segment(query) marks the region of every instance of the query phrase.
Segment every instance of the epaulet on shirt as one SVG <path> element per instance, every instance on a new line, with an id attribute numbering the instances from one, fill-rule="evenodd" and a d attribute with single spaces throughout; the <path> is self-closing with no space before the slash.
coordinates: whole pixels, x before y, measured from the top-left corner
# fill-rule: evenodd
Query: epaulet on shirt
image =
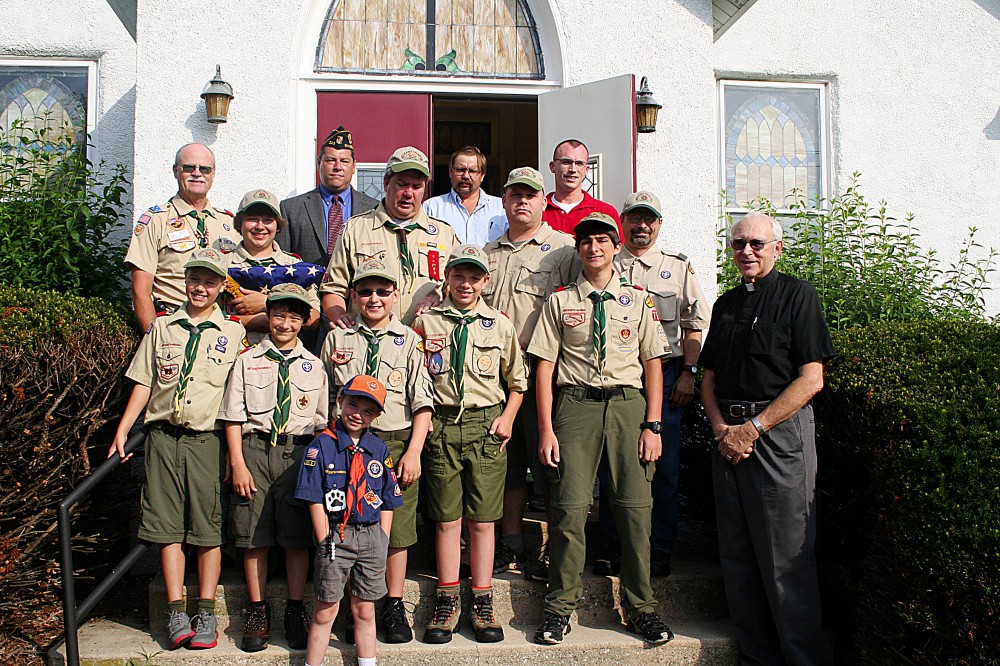
<path id="1" fill-rule="evenodd" d="M 562 291 L 565 290 L 570 287 L 575 286 L 575 282 L 567 285 L 561 286 L 555 289 L 553 293 L 557 293 Z"/>
<path id="2" fill-rule="evenodd" d="M 302 258 L 301 256 L 293 252 L 287 252 L 289 255 L 297 259 L 301 260 Z"/>
<path id="3" fill-rule="evenodd" d="M 159 207 L 161 206 L 156 205 L 150 206 L 147 211 L 147 212 L 152 213 L 158 213 L 163 212 L 163 209 Z"/>
<path id="4" fill-rule="evenodd" d="M 684 254 L 680 252 L 669 249 L 664 249 L 664 253 L 668 255 L 676 258 L 681 261 L 687 261 L 688 257 Z"/>
<path id="5" fill-rule="evenodd" d="M 155 313 L 156 318 L 157 317 L 166 316 L 169 314 L 166 310 L 162 310 Z"/>
<path id="6" fill-rule="evenodd" d="M 230 217 L 235 217 L 234 213 L 230 212 L 230 211 L 225 209 L 221 209 L 222 213 L 229 216 Z"/>
<path id="7" fill-rule="evenodd" d="M 233 322 L 240 323 L 241 321 L 239 317 L 235 315 L 231 315 L 227 316 L 228 320 Z"/>
<path id="8" fill-rule="evenodd" d="M 639 291 L 644 291 L 644 289 L 642 286 L 633 284 L 632 285 L 628 285 L 628 286 Z"/>

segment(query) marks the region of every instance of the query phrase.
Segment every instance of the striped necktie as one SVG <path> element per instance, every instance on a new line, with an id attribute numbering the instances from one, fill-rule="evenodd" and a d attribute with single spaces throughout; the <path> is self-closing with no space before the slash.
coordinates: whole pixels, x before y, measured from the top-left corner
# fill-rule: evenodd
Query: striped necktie
<path id="1" fill-rule="evenodd" d="M 593 291 L 587 296 L 593 303 L 593 329 L 595 350 L 597 355 L 599 374 L 603 374 L 607 358 L 607 341 L 606 337 L 607 325 L 606 317 L 605 302 L 614 298 L 613 295 L 605 291 L 599 292 Z"/>
<path id="2" fill-rule="evenodd" d="M 468 325 L 479 319 L 480 314 L 462 314 L 452 311 L 445 311 L 443 315 L 457 323 L 451 334 L 451 341 L 452 351 L 450 359 L 450 366 L 453 386 L 459 399 L 459 418 L 464 408 L 464 380 L 465 364 L 468 341 Z"/>
<path id="3" fill-rule="evenodd" d="M 327 221 L 328 229 L 328 238 L 327 255 L 333 255 L 335 247 L 344 227 L 344 223 L 342 206 L 340 200 L 340 196 L 335 194 L 332 199 Z"/>
<path id="4" fill-rule="evenodd" d="M 291 392 L 289 378 L 289 366 L 295 359 L 284 355 L 273 349 L 267 349 L 264 354 L 266 358 L 278 364 L 278 379 L 275 408 L 272 415 L 272 425 L 270 441 L 270 446 L 276 446 L 279 437 L 285 433 L 290 416 Z"/>
<path id="5" fill-rule="evenodd" d="M 416 273 L 416 267 L 412 253 L 410 251 L 407 239 L 407 234 L 419 228 L 419 225 L 415 223 L 405 225 L 394 220 L 389 220 L 385 222 L 385 226 L 399 235 L 399 251 L 403 277 L 406 284 L 407 291 L 411 291 Z"/>
<path id="6" fill-rule="evenodd" d="M 180 373 L 177 386 L 174 395 L 174 415 L 180 415 L 181 405 L 184 400 L 199 347 L 202 332 L 211 327 L 216 326 L 210 321 L 205 321 L 196 325 L 185 319 L 180 319 L 177 323 L 190 333 L 185 350 L 184 361 Z"/>
<path id="7" fill-rule="evenodd" d="M 368 344 L 366 354 L 366 369 L 365 373 L 376 378 L 379 362 L 380 339 L 386 335 L 387 331 L 376 332 L 372 331 L 367 328 L 362 326 L 357 331 L 367 340 Z"/>

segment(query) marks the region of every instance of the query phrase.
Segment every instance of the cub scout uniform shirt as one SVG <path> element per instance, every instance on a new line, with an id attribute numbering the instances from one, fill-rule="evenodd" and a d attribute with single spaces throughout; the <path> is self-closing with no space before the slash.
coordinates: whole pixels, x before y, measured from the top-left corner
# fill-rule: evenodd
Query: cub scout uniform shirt
<path id="1" fill-rule="evenodd" d="M 233 366 L 218 419 L 243 424 L 242 433 L 245 437 L 254 431 L 268 433 L 272 431 L 272 417 L 276 406 L 279 374 L 278 364 L 264 355 L 270 350 L 279 353 L 268 336 L 263 341 L 241 354 Z M 329 398 L 326 374 L 319 360 L 298 341 L 286 358 L 295 360 L 289 364 L 289 383 L 291 391 L 291 402 L 288 422 L 285 429 L 286 435 L 312 435 L 328 425 Z"/>
<path id="2" fill-rule="evenodd" d="M 540 312 L 547 297 L 557 288 L 573 281 L 582 269 L 574 248 L 573 237 L 553 229 L 544 221 L 532 237 L 519 246 L 511 242 L 508 232 L 484 248 L 489 263 L 490 279 L 482 295 L 487 304 L 507 315 L 518 332 L 519 344 L 522 349 L 527 349 Z"/>
<path id="3" fill-rule="evenodd" d="M 186 307 L 182 307 L 172 314 L 157 317 L 144 337 L 125 375 L 140 384 L 151 388 L 151 395 L 147 407 L 146 422 L 165 421 L 174 425 L 202 432 L 216 430 L 216 419 L 223 396 L 226 381 L 232 367 L 244 345 L 245 328 L 240 323 L 224 316 L 220 308 L 215 305 L 207 321 L 212 325 L 202 332 L 190 378 L 176 414 L 174 397 L 185 358 L 185 350 L 191 335 L 179 322 L 188 319 Z"/>
<path id="4" fill-rule="evenodd" d="M 186 301 L 184 278 L 184 266 L 196 248 L 211 247 L 225 253 L 231 252 L 236 248 L 239 235 L 233 228 L 233 215 L 227 211 L 211 206 L 200 212 L 205 219 L 206 238 L 200 239 L 197 235 L 197 219 L 192 214 L 199 214 L 179 196 L 175 195 L 164 207 L 153 206 L 140 216 L 135 225 L 124 263 L 154 275 L 152 294 L 152 299 L 179 306 Z"/>
<path id="5" fill-rule="evenodd" d="M 601 388 L 623 387 L 642 388 L 642 361 L 662 356 L 666 342 L 664 331 L 652 317 L 653 308 L 646 300 L 646 293 L 640 288 L 629 284 L 615 271 L 605 290 L 614 297 L 605 301 L 606 319 L 606 361 L 603 373 L 599 373 L 593 318 L 594 305 L 588 296 L 591 292 L 601 293 L 587 282 L 582 272 L 577 282 L 558 290 L 549 297 L 539 319 L 528 353 L 557 364 L 557 384 Z"/>
<path id="6" fill-rule="evenodd" d="M 385 328 L 374 330 L 375 335 L 383 334 L 378 345 L 378 366 L 374 376 L 382 382 L 386 388 L 385 411 L 372 422 L 371 429 L 380 432 L 391 432 L 412 427 L 412 413 L 422 408 L 434 406 L 433 388 L 425 366 L 423 354 L 418 346 L 422 340 L 414 331 L 393 317 Z M 329 379 L 330 393 L 335 399 L 342 387 L 352 378 L 361 374 L 368 374 L 366 364 L 369 341 L 361 332 L 361 328 L 368 329 L 360 315 L 356 324 L 348 329 L 333 328 L 328 334 L 320 355 Z M 335 402 L 331 406 L 331 415 L 336 418 L 337 406 Z"/>
<path id="7" fill-rule="evenodd" d="M 636 257 L 623 245 L 614 262 L 615 269 L 632 284 L 644 286 L 654 306 L 653 318 L 660 322 L 666 334 L 668 345 L 666 356 L 680 356 L 683 352 L 681 344 L 681 329 L 700 331 L 707 328 L 711 310 L 697 281 L 693 267 L 685 255 L 651 246 L 642 256 Z"/>
<path id="8" fill-rule="evenodd" d="M 422 336 L 428 371 L 431 375 L 438 404 L 451 407 L 481 408 L 499 405 L 507 400 L 500 382 L 501 375 L 505 380 L 509 391 L 522 392 L 527 389 L 527 374 L 526 367 L 513 325 L 508 318 L 479 299 L 475 307 L 464 313 L 457 309 L 449 296 L 443 303 L 417 318 L 413 328 Z M 449 315 L 478 317 L 467 325 L 468 336 L 463 376 L 464 402 L 459 400 L 450 363 L 455 350 L 453 334 L 458 323 Z"/>
<path id="9" fill-rule="evenodd" d="M 418 214 L 403 224 L 416 224 L 418 228 L 406 234 L 406 245 L 413 262 L 413 275 L 405 276 L 401 251 L 400 234 L 385 225 L 392 220 L 381 203 L 374 210 L 353 217 L 348 221 L 332 255 L 319 292 L 339 295 L 349 302 L 349 292 L 355 271 L 366 261 L 374 258 L 385 264 L 396 275 L 402 296 L 392 312 L 405 324 L 413 323 L 416 306 L 429 295 L 436 294 L 440 297 L 445 265 L 451 252 L 458 244 L 454 231 L 447 223 L 429 217 L 418 206 Z"/>

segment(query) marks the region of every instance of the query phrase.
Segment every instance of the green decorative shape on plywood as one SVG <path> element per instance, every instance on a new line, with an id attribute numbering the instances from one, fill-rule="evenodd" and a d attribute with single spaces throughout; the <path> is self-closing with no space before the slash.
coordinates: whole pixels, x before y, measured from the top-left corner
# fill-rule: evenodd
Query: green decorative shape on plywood
<path id="1" fill-rule="evenodd" d="M 405 59 L 400 69 L 406 71 L 422 70 L 426 70 L 426 63 L 424 58 L 407 48 L 404 53 Z"/>
<path id="2" fill-rule="evenodd" d="M 435 64 L 435 71 L 458 72 L 462 71 L 457 64 L 456 60 L 457 52 L 453 48 L 450 52 L 438 58 Z"/>

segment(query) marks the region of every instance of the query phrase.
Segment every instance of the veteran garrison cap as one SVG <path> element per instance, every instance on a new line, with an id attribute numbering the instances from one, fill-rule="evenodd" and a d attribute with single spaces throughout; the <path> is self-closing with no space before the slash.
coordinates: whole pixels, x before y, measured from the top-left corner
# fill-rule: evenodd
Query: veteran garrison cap
<path id="1" fill-rule="evenodd" d="M 375 277 L 387 279 L 394 284 L 397 284 L 397 279 L 389 267 L 384 263 L 376 259 L 370 259 L 363 262 L 356 271 L 352 281 L 352 285 L 359 283 L 362 280 Z"/>
<path id="2" fill-rule="evenodd" d="M 504 189 L 516 184 L 521 184 L 532 188 L 537 191 L 544 191 L 544 178 L 541 172 L 531 167 L 526 166 L 516 168 L 510 171 L 507 182 L 503 186 Z"/>
<path id="3" fill-rule="evenodd" d="M 385 386 L 375 377 L 368 375 L 359 375 L 349 379 L 340 392 L 345 395 L 358 396 L 368 398 L 376 402 L 380 409 L 384 412 L 384 406 L 387 392 Z"/>
<path id="4" fill-rule="evenodd" d="M 240 202 L 237 214 L 243 213 L 250 207 L 257 204 L 266 205 L 276 216 L 281 217 L 279 203 L 275 195 L 268 191 L 263 189 L 257 189 L 246 193 Z"/>
<path id="5" fill-rule="evenodd" d="M 190 259 L 185 263 L 184 268 L 185 271 L 192 268 L 205 268 L 223 277 L 227 277 L 228 261 L 221 252 L 213 248 L 205 248 L 194 251 Z"/>
<path id="6" fill-rule="evenodd" d="M 267 305 L 285 300 L 298 300 L 311 308 L 312 304 L 308 301 L 306 289 L 296 283 L 284 283 L 273 286 L 268 294 L 266 301 Z"/>
<path id="7" fill-rule="evenodd" d="M 596 212 L 588 215 L 581 220 L 573 229 L 574 235 L 578 238 L 582 235 L 586 235 L 590 233 L 612 232 L 615 239 L 619 239 L 619 233 L 618 226 L 614 219 L 608 215 L 603 213 Z"/>
<path id="8" fill-rule="evenodd" d="M 409 146 L 405 146 L 396 150 L 389 159 L 387 163 L 388 168 L 394 173 L 399 173 L 408 170 L 416 170 L 426 176 L 430 176 L 429 164 L 428 159 L 424 153 L 415 147 Z"/>
<path id="9" fill-rule="evenodd" d="M 323 142 L 321 148 L 330 147 L 336 149 L 344 149 L 354 151 L 352 134 L 341 125 L 331 132 Z"/>
<path id="10" fill-rule="evenodd" d="M 655 214 L 658 218 L 662 217 L 660 201 L 655 195 L 647 191 L 639 191 L 628 196 L 621 213 L 623 216 L 633 210 L 640 208 L 646 208 Z"/>
<path id="11" fill-rule="evenodd" d="M 476 245 L 472 244 L 464 244 L 455 248 L 447 261 L 446 268 L 450 268 L 461 263 L 468 263 L 477 266 L 489 274 L 488 260 L 486 255 L 482 249 Z"/>

